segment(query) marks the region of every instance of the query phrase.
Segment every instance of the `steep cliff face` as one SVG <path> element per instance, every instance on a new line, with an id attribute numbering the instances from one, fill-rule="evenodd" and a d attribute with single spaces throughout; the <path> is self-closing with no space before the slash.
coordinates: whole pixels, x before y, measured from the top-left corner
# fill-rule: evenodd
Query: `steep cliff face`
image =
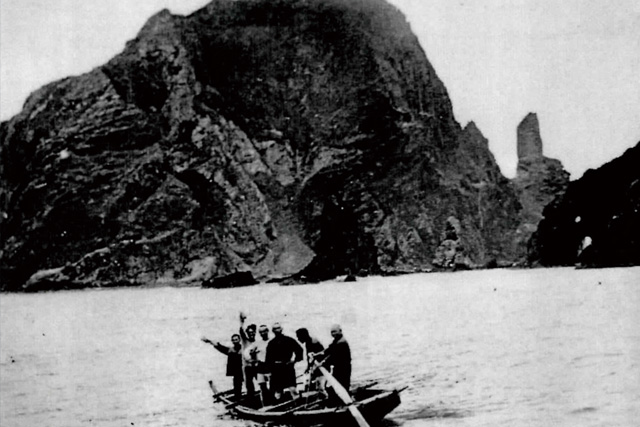
<path id="1" fill-rule="evenodd" d="M 564 196 L 553 201 L 544 211 L 544 217 L 531 241 L 529 257 L 532 262 L 547 266 L 579 264 L 585 266 L 594 267 L 640 265 L 640 168 L 640 143 L 627 151 L 620 157 L 595 170 L 589 170 L 579 179 L 570 183 Z"/>
<path id="2" fill-rule="evenodd" d="M 121 283 L 191 282 L 236 271 L 251 271 L 258 277 L 287 275 L 299 272 L 311 281 L 350 272 L 390 272 L 451 266 L 440 256 L 452 223 L 456 223 L 456 253 L 465 265 L 480 265 L 490 261 L 513 262 L 518 254 L 512 243 L 520 207 L 515 193 L 500 173 L 484 139 L 473 124 L 462 130 L 454 119 L 448 95 L 401 13 L 384 1 L 215 0 L 187 18 L 163 11 L 152 17 L 122 53 L 91 73 L 47 85 L 30 96 L 21 113 L 0 127 L 2 277 L 4 289 L 16 289 L 27 281 L 89 286 Z"/>
<path id="3" fill-rule="evenodd" d="M 543 217 L 543 209 L 556 198 L 563 195 L 569 183 L 569 173 L 565 171 L 560 161 L 543 156 L 543 144 L 540 134 L 539 122 L 536 113 L 529 113 L 521 122 L 517 129 L 517 149 L 518 157 L 517 174 L 513 182 L 516 188 L 519 200 L 523 208 L 521 212 L 521 223 L 518 229 L 517 242 L 524 254 L 530 238 L 537 228 L 540 221 Z"/>
<path id="4" fill-rule="evenodd" d="M 488 141 L 474 123 L 470 122 L 459 134 L 455 152 L 445 163 L 441 173 L 443 178 L 444 190 L 440 195 L 441 200 L 450 207 L 455 206 L 456 210 L 450 210 L 451 218 L 446 220 L 440 231 L 441 235 L 439 249 L 434 263 L 437 268 L 443 266 L 438 255 L 442 254 L 442 245 L 448 246 L 452 236 L 457 236 L 455 258 L 453 264 L 459 267 L 479 265 L 509 265 L 521 259 L 523 252 L 516 243 L 517 231 L 521 206 L 517 193 L 510 181 L 502 175 L 488 146 Z M 465 260 L 464 265 L 460 265 L 460 260 Z M 452 263 L 445 261 L 445 265 Z"/>

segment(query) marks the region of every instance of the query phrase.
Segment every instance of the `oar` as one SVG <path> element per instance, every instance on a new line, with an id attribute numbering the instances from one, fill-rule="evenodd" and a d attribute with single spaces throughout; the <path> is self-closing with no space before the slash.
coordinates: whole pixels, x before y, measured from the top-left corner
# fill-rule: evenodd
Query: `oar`
<path id="1" fill-rule="evenodd" d="M 219 392 L 217 388 L 210 379 L 209 385 L 213 393 L 213 397 L 215 401 L 219 401 L 220 396 L 227 395 L 225 394 L 230 394 L 234 391 L 232 389 Z M 252 396 L 246 395 L 238 401 L 230 403 L 225 405 L 225 409 L 230 409 L 235 407 L 244 403 L 249 399 L 257 395 L 260 392 L 255 392 Z"/>
<path id="2" fill-rule="evenodd" d="M 353 387 L 354 388 L 358 390 L 365 390 L 373 387 L 379 384 L 379 381 L 375 381 L 371 380 L 373 381 L 368 381 L 361 384 L 359 384 Z"/>
<path id="3" fill-rule="evenodd" d="M 254 394 L 250 395 L 245 395 L 238 401 L 230 403 L 226 405 L 225 404 L 225 409 L 231 409 L 244 404 L 249 400 L 259 394 L 261 392 L 254 392 Z"/>
<path id="4" fill-rule="evenodd" d="M 209 380 L 209 385 L 213 393 L 213 396 L 216 397 L 220 394 L 220 393 L 214 384 L 212 380 Z"/>
<path id="5" fill-rule="evenodd" d="M 358 409 L 354 404 L 353 400 L 346 389 L 328 372 L 326 368 L 317 363 L 316 364 L 316 368 L 319 369 L 338 396 L 343 402 L 347 407 L 352 416 L 360 427 L 369 427 L 369 425 L 366 421 L 363 416 Z"/>
<path id="6" fill-rule="evenodd" d="M 209 385 L 213 393 L 213 398 L 217 401 L 219 397 L 226 394 L 229 394 L 234 391 L 232 390 L 227 390 L 220 392 L 219 392 L 217 388 L 214 384 L 213 381 L 209 380 Z"/>

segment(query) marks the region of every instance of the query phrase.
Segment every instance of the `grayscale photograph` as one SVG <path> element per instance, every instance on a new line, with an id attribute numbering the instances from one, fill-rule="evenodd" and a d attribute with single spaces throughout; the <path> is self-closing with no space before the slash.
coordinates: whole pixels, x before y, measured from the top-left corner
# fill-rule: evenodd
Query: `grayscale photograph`
<path id="1" fill-rule="evenodd" d="M 640 420 L 640 1 L 631 0 L 0 0 L 0 425 L 8 427 L 597 427 L 636 427 Z"/>

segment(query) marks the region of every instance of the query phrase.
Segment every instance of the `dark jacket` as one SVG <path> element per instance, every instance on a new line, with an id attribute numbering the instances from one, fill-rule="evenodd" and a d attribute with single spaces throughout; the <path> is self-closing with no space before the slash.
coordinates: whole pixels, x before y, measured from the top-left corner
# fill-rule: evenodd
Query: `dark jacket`
<path id="1" fill-rule="evenodd" d="M 278 391 L 288 387 L 294 387 L 296 384 L 296 377 L 294 364 L 290 363 L 295 356 L 295 362 L 303 360 L 303 350 L 296 340 L 286 335 L 277 335 L 267 344 L 266 365 L 270 370 L 271 374 L 271 387 L 273 391 Z"/>
<path id="2" fill-rule="evenodd" d="M 344 388 L 348 391 L 350 387 L 351 368 L 351 354 L 349 345 L 344 337 L 340 337 L 339 339 L 335 340 L 330 344 L 325 352 L 326 357 L 325 359 L 324 366 L 333 366 L 333 376 L 341 383 Z"/>
<path id="3" fill-rule="evenodd" d="M 303 350 L 296 340 L 286 335 L 279 335 L 270 340 L 267 347 L 266 363 L 272 365 L 290 361 L 294 355 L 297 362 L 303 359 Z"/>
<path id="4" fill-rule="evenodd" d="M 219 351 L 224 354 L 228 356 L 227 361 L 227 367 L 226 376 L 234 376 L 243 375 L 242 368 L 242 348 L 235 349 L 234 347 L 230 347 L 217 343 L 213 343 L 214 347 Z"/>

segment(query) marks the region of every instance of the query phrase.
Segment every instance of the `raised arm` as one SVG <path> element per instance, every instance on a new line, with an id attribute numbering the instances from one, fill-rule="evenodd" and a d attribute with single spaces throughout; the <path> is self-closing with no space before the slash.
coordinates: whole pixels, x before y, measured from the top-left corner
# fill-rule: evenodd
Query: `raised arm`
<path id="1" fill-rule="evenodd" d="M 231 349 L 231 348 L 222 344 L 218 342 L 214 342 L 213 345 L 215 349 L 224 354 L 227 355 L 230 353 Z"/>
<path id="2" fill-rule="evenodd" d="M 241 311 L 239 314 L 240 323 L 239 330 L 239 335 L 240 335 L 243 347 L 248 343 L 248 338 L 245 331 L 244 327 L 244 323 L 246 319 L 246 315 Z"/>
<path id="3" fill-rule="evenodd" d="M 211 345 L 217 350 L 222 353 L 226 355 L 228 355 L 230 351 L 230 347 L 224 345 L 218 342 L 213 342 L 207 338 L 202 336 L 201 340 L 206 343 Z"/>

